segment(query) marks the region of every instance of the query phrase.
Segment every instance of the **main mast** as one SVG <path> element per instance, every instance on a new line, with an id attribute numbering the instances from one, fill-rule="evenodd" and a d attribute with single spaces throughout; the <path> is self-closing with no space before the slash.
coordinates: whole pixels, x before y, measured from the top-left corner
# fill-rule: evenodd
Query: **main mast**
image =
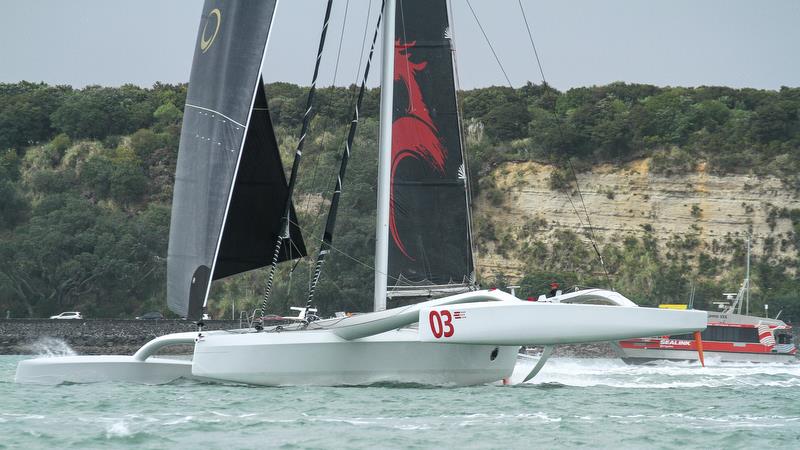
<path id="1" fill-rule="evenodd" d="M 376 246 L 375 257 L 374 311 L 386 310 L 388 262 L 391 178 L 391 167 L 393 108 L 394 62 L 395 10 L 395 0 L 385 1 L 383 37 L 382 77 L 381 86 L 380 123 L 377 193 Z"/>

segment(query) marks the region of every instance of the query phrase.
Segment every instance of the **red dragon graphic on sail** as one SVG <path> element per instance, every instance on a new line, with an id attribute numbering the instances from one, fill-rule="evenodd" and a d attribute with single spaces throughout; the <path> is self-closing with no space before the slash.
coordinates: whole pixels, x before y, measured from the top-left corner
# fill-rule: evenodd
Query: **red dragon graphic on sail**
<path id="1" fill-rule="evenodd" d="M 394 80 L 402 82 L 408 95 L 407 107 L 403 115 L 393 122 L 392 133 L 392 186 L 390 196 L 390 235 L 398 248 L 408 259 L 415 260 L 408 252 L 397 229 L 395 216 L 394 183 L 395 174 L 402 161 L 409 159 L 414 159 L 422 162 L 438 173 L 445 175 L 445 163 L 447 156 L 447 150 L 443 145 L 438 134 L 438 130 L 431 117 L 416 78 L 418 73 L 427 67 L 427 61 L 415 62 L 410 61 L 410 50 L 415 46 L 416 41 L 401 43 L 398 39 L 395 44 Z"/>

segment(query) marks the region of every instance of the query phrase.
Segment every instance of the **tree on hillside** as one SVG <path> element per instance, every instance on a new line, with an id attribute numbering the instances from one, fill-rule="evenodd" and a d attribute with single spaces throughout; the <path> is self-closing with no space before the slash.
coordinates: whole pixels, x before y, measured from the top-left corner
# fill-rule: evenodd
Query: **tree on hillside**
<path id="1" fill-rule="evenodd" d="M 79 309 L 111 318 L 136 306 L 129 301 L 138 298 L 147 298 L 155 291 L 160 291 L 167 238 L 153 233 L 165 233 L 166 214 L 153 211 L 131 220 L 120 212 L 104 212 L 97 206 L 86 200 L 70 194 L 48 196 L 35 210 L 29 223 L 18 230 L 14 241 L 0 241 L 0 253 L 9 263 L 0 267 L 0 292 L 10 293 L 18 306 L 13 309 L 14 315 L 45 316 L 66 309 Z"/>
<path id="2" fill-rule="evenodd" d="M 149 126 L 153 120 L 153 114 L 157 106 L 153 104 L 151 96 L 146 90 L 132 85 L 126 85 L 118 89 L 95 86 L 90 86 L 80 91 L 76 91 L 67 96 L 61 106 L 52 113 L 51 118 L 54 128 L 74 138 L 88 138 L 101 139 L 107 136 L 128 134 L 138 129 Z"/>
<path id="3" fill-rule="evenodd" d="M 497 141 L 507 141 L 521 138 L 528 135 L 527 125 L 531 118 L 527 106 L 519 102 L 501 104 L 492 108 L 486 115 L 484 124 L 487 135 Z"/>
<path id="4" fill-rule="evenodd" d="M 59 108 L 65 99 L 73 91 L 68 87 L 53 87 L 43 84 L 21 82 L 16 84 L 0 84 L 0 140 L 0 150 L 15 148 L 19 150 L 26 146 L 49 140 L 55 133 L 50 118 L 51 114 Z"/>

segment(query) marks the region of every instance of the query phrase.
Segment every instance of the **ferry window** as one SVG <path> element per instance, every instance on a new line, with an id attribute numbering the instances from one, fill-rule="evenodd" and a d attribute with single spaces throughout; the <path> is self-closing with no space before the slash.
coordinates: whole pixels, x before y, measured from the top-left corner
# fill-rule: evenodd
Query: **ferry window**
<path id="1" fill-rule="evenodd" d="M 777 344 L 791 344 L 792 342 L 791 336 L 787 334 L 777 334 L 776 338 Z"/>
<path id="2" fill-rule="evenodd" d="M 757 329 L 753 328 L 725 327 L 715 326 L 711 326 L 702 332 L 702 339 L 709 341 L 738 342 L 757 343 L 759 342 Z"/>
<path id="3" fill-rule="evenodd" d="M 694 335 L 692 334 L 681 334 L 677 335 L 673 335 L 669 336 L 670 339 L 679 340 L 694 340 Z"/>

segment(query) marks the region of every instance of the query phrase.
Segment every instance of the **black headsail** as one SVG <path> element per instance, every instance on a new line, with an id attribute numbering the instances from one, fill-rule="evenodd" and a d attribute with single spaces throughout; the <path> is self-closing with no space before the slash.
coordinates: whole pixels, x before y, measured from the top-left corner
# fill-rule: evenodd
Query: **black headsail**
<path id="1" fill-rule="evenodd" d="M 449 292 L 471 289 L 474 283 L 474 268 L 471 244 L 468 197 L 461 135 L 457 107 L 452 49 L 446 0 L 402 0 L 397 3 L 395 34 L 394 86 L 390 216 L 390 239 L 388 269 L 390 296 L 427 294 L 436 291 Z"/>
<path id="2" fill-rule="evenodd" d="M 276 4 L 275 0 L 254 2 L 206 0 L 200 25 L 190 78 L 180 143 L 173 200 L 168 257 L 168 305 L 173 312 L 192 318 L 199 318 L 212 280 L 269 264 L 271 243 L 279 232 L 283 206 L 287 196 L 286 184 L 261 82 L 260 69 Z M 304 249 L 299 232 L 295 228 L 292 242 L 282 253 L 284 259 L 304 255 Z"/>

